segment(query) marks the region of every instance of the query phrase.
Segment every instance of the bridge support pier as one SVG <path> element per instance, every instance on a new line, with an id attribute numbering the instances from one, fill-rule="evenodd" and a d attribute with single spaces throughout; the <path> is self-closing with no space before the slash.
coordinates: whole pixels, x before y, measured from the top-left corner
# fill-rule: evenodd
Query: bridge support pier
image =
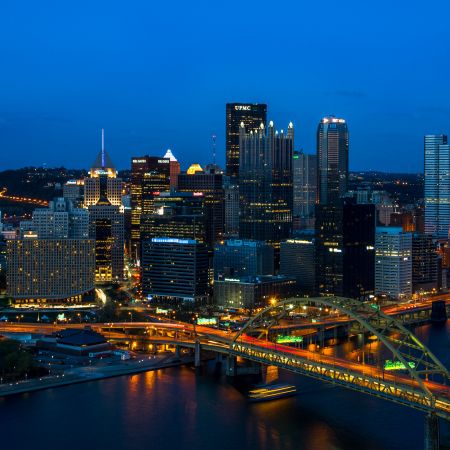
<path id="1" fill-rule="evenodd" d="M 425 422 L 424 445 L 424 450 L 439 450 L 440 445 L 439 442 L 440 441 L 439 434 L 439 420 L 435 413 L 429 413 L 425 418 Z"/>
<path id="2" fill-rule="evenodd" d="M 201 351 L 200 342 L 201 341 L 197 340 L 195 342 L 195 360 L 194 364 L 196 368 L 200 367 L 201 365 Z"/>
<path id="3" fill-rule="evenodd" d="M 180 358 L 180 346 L 176 345 L 178 346 L 175 346 L 175 356 L 176 358 Z"/>
<path id="4" fill-rule="evenodd" d="M 228 356 L 227 358 L 226 375 L 229 376 L 236 376 L 237 374 L 237 361 L 235 356 Z"/>

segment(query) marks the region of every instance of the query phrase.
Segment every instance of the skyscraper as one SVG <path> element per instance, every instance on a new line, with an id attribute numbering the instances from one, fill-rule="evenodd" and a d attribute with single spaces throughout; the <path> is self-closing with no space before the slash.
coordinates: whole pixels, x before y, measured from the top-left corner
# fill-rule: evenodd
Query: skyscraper
<path id="1" fill-rule="evenodd" d="M 267 104 L 226 103 L 226 174 L 229 176 L 238 177 L 239 173 L 239 155 L 240 153 L 239 146 L 240 127 L 242 122 L 247 133 L 260 127 L 261 123 L 266 127 Z"/>
<path id="2" fill-rule="evenodd" d="M 412 293 L 412 233 L 404 233 L 401 227 L 377 227 L 376 232 L 375 255 L 375 295 L 385 295 L 389 297 L 396 298 L 409 297 Z"/>
<path id="3" fill-rule="evenodd" d="M 317 156 L 295 151 L 293 155 L 293 212 L 295 228 L 300 229 L 312 229 L 314 226 L 314 211 L 317 195 Z"/>
<path id="4" fill-rule="evenodd" d="M 154 213 L 141 216 L 141 240 L 146 240 L 156 237 L 164 237 L 188 239 L 193 239 L 200 243 L 206 243 L 206 218 L 204 204 L 204 195 L 200 193 L 165 191 L 154 197 Z"/>
<path id="5" fill-rule="evenodd" d="M 173 154 L 171 150 L 172 149 L 168 149 L 165 154 L 164 157 L 165 159 L 169 159 L 170 161 L 169 165 L 170 169 L 170 189 L 176 189 L 177 187 L 178 179 L 178 175 L 180 172 L 180 164 Z"/>
<path id="6" fill-rule="evenodd" d="M 193 306 L 207 302 L 208 294 L 208 251 L 206 245 L 191 239 L 182 239 L 166 237 L 157 238 L 147 239 L 142 240 L 142 287 L 143 295 L 153 302 L 169 305 L 189 304 Z"/>
<path id="7" fill-rule="evenodd" d="M 349 144 L 349 135 L 347 125 L 344 119 L 329 116 L 322 119 L 318 126 L 317 135 L 318 195 L 318 202 L 321 204 L 337 204 L 339 199 L 344 196 L 347 190 L 348 168 Z"/>
<path id="8" fill-rule="evenodd" d="M 359 205 L 352 199 L 340 199 L 340 205 L 316 205 L 316 221 L 315 225 L 316 233 L 316 273 L 317 289 L 319 293 L 327 295 L 341 295 L 353 298 L 362 299 L 373 293 L 374 285 L 374 265 L 375 219 L 375 206 L 370 204 Z"/>
<path id="9" fill-rule="evenodd" d="M 99 201 L 101 188 L 100 184 L 102 179 L 106 180 L 106 189 L 105 194 L 111 204 L 117 206 L 121 206 L 123 184 L 122 179 L 117 178 L 117 172 L 113 164 L 111 159 L 105 149 L 104 142 L 104 132 L 102 129 L 102 147 L 93 164 L 90 170 L 90 176 L 84 180 L 84 205 L 86 208 L 97 203 Z"/>
<path id="10" fill-rule="evenodd" d="M 224 233 L 225 215 L 224 200 L 223 175 L 221 171 L 216 171 L 214 167 L 201 172 L 197 171 L 192 174 L 184 173 L 178 175 L 178 189 L 180 192 L 203 193 L 206 218 L 206 224 L 207 242 L 211 249 L 215 242 L 223 238 Z"/>
<path id="11" fill-rule="evenodd" d="M 170 190 L 170 159 L 145 155 L 147 156 L 133 157 L 131 162 L 131 248 L 133 257 L 139 260 L 140 224 L 141 215 L 148 215 L 154 213 L 153 202 L 154 197 L 161 192 Z"/>
<path id="12" fill-rule="evenodd" d="M 266 241 L 278 247 L 281 240 L 289 237 L 292 227 L 292 206 L 293 200 L 292 177 L 292 170 L 294 135 L 294 130 L 292 122 L 288 126 L 287 133 L 275 131 L 273 122 L 271 121 L 266 131 L 262 123 L 258 130 L 246 133 L 245 125 L 241 123 L 240 142 L 240 150 L 239 186 L 240 204 L 239 237 L 243 239 L 252 239 Z"/>
<path id="13" fill-rule="evenodd" d="M 439 238 L 448 238 L 449 234 L 450 218 L 450 147 L 448 143 L 448 139 L 446 135 L 426 135 L 424 139 L 424 173 L 425 177 L 424 182 L 425 220 L 425 232 Z"/>

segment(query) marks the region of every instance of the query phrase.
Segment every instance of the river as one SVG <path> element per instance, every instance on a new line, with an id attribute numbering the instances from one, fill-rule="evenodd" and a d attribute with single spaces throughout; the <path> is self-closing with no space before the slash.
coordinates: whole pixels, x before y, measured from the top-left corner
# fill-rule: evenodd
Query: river
<path id="1" fill-rule="evenodd" d="M 252 404 L 234 387 L 223 378 L 209 373 L 197 374 L 189 367 L 161 370 L 58 388 L 0 399 L 0 450 L 77 450 L 130 449 L 169 450 L 173 449 L 218 450 L 417 450 L 423 449 L 423 414 L 414 410 L 358 393 L 324 384 L 287 372 L 280 372 L 280 378 L 298 386 L 299 396 L 266 403 Z M 450 368 L 449 351 L 450 323 L 445 326 L 426 325 L 416 329 L 416 334 L 430 347 L 446 366 Z M 442 441 L 448 442 L 449 426 L 441 421 Z"/>

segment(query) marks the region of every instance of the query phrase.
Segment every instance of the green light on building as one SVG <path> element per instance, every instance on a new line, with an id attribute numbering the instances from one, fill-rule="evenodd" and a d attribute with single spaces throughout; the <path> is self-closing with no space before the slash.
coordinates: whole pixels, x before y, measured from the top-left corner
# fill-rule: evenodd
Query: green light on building
<path id="1" fill-rule="evenodd" d="M 286 335 L 278 335 L 276 341 L 278 343 L 282 344 L 299 343 L 303 341 L 303 337 L 302 336 Z"/>
<path id="2" fill-rule="evenodd" d="M 406 368 L 404 364 L 400 361 L 397 361 L 385 360 L 384 370 L 388 371 L 405 370 L 406 370 Z M 415 367 L 415 363 L 413 362 L 408 362 L 409 368 L 414 369 Z"/>

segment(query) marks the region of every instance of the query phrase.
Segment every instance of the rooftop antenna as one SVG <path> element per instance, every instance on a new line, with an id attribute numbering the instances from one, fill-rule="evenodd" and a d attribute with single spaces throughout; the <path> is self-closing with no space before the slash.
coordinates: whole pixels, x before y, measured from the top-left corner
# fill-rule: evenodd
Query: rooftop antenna
<path id="1" fill-rule="evenodd" d="M 105 156 L 104 139 L 104 130 L 102 127 L 102 145 L 101 150 L 102 154 L 101 158 L 102 162 L 102 168 L 105 168 Z"/>
<path id="2" fill-rule="evenodd" d="M 213 154 L 213 164 L 216 165 L 216 134 L 212 134 L 212 138 Z"/>

